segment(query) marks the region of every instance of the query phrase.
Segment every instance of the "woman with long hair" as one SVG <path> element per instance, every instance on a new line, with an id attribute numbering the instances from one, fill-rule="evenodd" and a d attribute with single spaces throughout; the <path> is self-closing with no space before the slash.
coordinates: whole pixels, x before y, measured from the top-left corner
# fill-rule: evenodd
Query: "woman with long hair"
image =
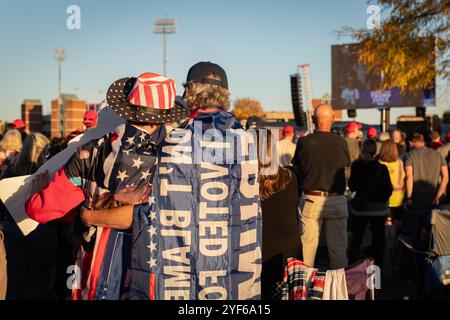
<path id="1" fill-rule="evenodd" d="M 21 176 L 33 174 L 47 159 L 48 151 L 50 142 L 48 138 L 43 135 L 39 133 L 33 133 L 27 137 L 24 143 L 22 153 L 21 151 L 15 163 L 7 168 L 3 178 L 15 176 Z"/>
<path id="2" fill-rule="evenodd" d="M 396 143 L 391 140 L 383 142 L 380 153 L 379 158 L 380 163 L 386 166 L 389 172 L 390 177 L 392 185 L 393 191 L 388 203 L 388 206 L 390 210 L 390 218 L 400 219 L 401 215 L 401 210 L 403 202 L 405 189 L 405 171 L 403 161 L 400 160 Z"/>
<path id="3" fill-rule="evenodd" d="M 53 287 L 54 269 L 56 260 L 57 238 L 57 229 L 55 224 L 39 225 L 36 230 L 26 237 L 24 236 L 10 215 L 6 214 L 4 225 L 5 246 L 7 258 L 7 300 L 45 300 L 53 298 Z M 45 136 L 39 133 L 33 133 L 26 138 L 23 148 L 16 162 L 8 167 L 2 178 L 9 178 L 13 177 L 33 174 L 46 160 L 49 141 Z"/>
<path id="4" fill-rule="evenodd" d="M 293 171 L 289 168 L 284 168 L 280 166 L 277 146 L 278 140 L 272 138 L 271 130 L 259 130 L 258 139 L 259 176 L 260 190 L 260 196 L 262 203 L 263 229 L 263 242 L 262 249 L 263 263 L 261 279 L 262 285 L 262 296 L 264 300 L 277 299 L 278 291 L 277 293 L 278 284 L 283 281 L 284 266 L 288 258 L 293 258 L 300 259 L 301 251 L 300 235 L 298 231 L 297 214 L 297 208 L 299 200 L 296 177 Z"/>
<path id="5" fill-rule="evenodd" d="M 403 204 L 405 189 L 405 171 L 403 161 L 399 158 L 398 149 L 398 145 L 392 140 L 388 140 L 383 143 L 381 149 L 379 157 L 380 163 L 386 166 L 389 172 L 393 191 L 388 203 L 389 213 L 386 223 L 386 233 L 383 272 L 384 276 L 389 278 L 393 276 L 393 263 L 395 248 L 397 243 L 396 236 L 398 233 L 398 227 L 401 226 L 404 215 Z"/>
<path id="6" fill-rule="evenodd" d="M 377 146 L 375 141 L 371 140 L 366 140 L 363 145 L 361 158 L 353 163 L 349 183 L 349 187 L 351 191 L 356 193 L 352 203 L 351 211 L 353 216 L 352 225 L 352 233 L 353 237 L 349 256 L 351 264 L 358 260 L 360 252 L 360 248 L 365 231 L 368 223 L 371 229 L 372 247 L 373 256 L 377 265 L 381 266 L 384 249 L 384 238 L 385 222 L 388 215 L 387 203 L 392 193 L 392 186 L 388 170 L 385 165 L 378 162 L 375 158 Z"/>
<path id="7" fill-rule="evenodd" d="M 3 174 L 7 167 L 14 163 L 17 159 L 23 145 L 22 142 L 22 136 L 18 130 L 14 129 L 7 131 L 0 143 L 0 176 Z"/>

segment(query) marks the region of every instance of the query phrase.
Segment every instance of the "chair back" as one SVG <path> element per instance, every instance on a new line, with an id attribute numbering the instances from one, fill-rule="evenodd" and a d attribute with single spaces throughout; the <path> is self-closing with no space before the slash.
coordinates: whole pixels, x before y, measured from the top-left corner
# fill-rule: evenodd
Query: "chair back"
<path id="1" fill-rule="evenodd" d="M 450 210 L 444 209 L 439 209 L 437 210 L 433 210 L 432 215 L 431 221 L 432 229 L 432 252 L 438 256 L 450 255 Z"/>

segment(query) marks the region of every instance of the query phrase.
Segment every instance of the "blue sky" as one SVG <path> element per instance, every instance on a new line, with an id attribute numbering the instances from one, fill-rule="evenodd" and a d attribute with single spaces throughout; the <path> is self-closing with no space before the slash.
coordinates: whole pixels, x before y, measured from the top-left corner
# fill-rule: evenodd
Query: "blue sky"
<path id="1" fill-rule="evenodd" d="M 137 75 L 146 71 L 162 73 L 162 37 L 153 34 L 153 22 L 158 18 L 176 18 L 178 23 L 178 33 L 168 38 L 168 75 L 177 81 L 180 94 L 189 67 L 199 61 L 210 60 L 223 66 L 228 74 L 232 98 L 248 97 L 260 100 L 266 111 L 291 111 L 289 75 L 296 72 L 296 65 L 306 63 L 311 63 L 313 95 L 318 96 L 331 92 L 331 45 L 337 43 L 337 38 L 331 32 L 345 26 L 361 27 L 366 25 L 367 0 L 256 0 L 193 0 L 189 1 L 133 0 L 122 1 L 104 0 L 0 0 L 0 119 L 11 120 L 19 116 L 20 105 L 23 99 L 41 99 L 44 105 L 44 111 L 49 112 L 50 101 L 57 96 L 57 64 L 53 57 L 55 47 L 65 48 L 67 57 L 63 65 L 63 92 L 78 94 L 79 98 L 95 101 L 102 100 L 108 87 L 114 80 L 124 76 Z M 81 8 L 81 30 L 70 30 L 66 29 L 67 7 L 74 4 Z M 378 123 L 378 111 L 360 111 L 358 121 Z M 442 107 L 434 111 L 442 114 Z M 402 109 L 400 113 L 411 111 Z"/>

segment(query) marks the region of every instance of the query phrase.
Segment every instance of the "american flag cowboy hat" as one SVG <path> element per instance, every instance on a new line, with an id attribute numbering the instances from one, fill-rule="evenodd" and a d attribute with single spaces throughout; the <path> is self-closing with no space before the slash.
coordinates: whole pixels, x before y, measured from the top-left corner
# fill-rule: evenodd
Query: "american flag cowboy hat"
<path id="1" fill-rule="evenodd" d="M 107 97 L 107 101 L 113 110 L 126 120 L 142 123 L 169 123 L 178 121 L 186 118 L 189 114 L 189 110 L 180 103 L 176 96 L 176 89 L 174 80 L 169 79 L 158 74 L 152 73 L 145 73 L 137 77 L 128 77 L 115 81 L 108 90 Z"/>

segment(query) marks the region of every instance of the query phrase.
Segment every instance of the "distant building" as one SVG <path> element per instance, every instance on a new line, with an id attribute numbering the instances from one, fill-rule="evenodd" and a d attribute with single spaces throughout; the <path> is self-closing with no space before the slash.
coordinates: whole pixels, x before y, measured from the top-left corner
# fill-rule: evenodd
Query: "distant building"
<path id="1" fill-rule="evenodd" d="M 283 122 L 288 123 L 295 120 L 295 117 L 293 112 L 267 112 L 264 121 L 272 123 L 276 122 L 278 123 Z M 320 99 L 314 99 L 312 100 L 312 104 L 314 108 L 323 103 L 328 103 L 329 105 L 329 101 L 326 96 L 325 96 Z M 335 110 L 334 113 L 336 122 L 337 121 L 342 121 L 343 118 L 342 113 L 343 115 L 342 110 Z"/>
<path id="2" fill-rule="evenodd" d="M 89 103 L 87 106 L 87 110 L 92 110 L 97 112 L 98 114 L 101 110 L 103 106 L 104 107 L 105 106 L 101 103 Z"/>
<path id="3" fill-rule="evenodd" d="M 31 132 L 40 132 L 42 127 L 42 104 L 40 100 L 25 100 L 21 106 L 21 117 L 25 124 L 27 130 Z"/>
<path id="4" fill-rule="evenodd" d="M 295 119 L 294 113 L 292 112 L 267 112 L 264 119 L 266 123 L 267 122 L 289 122 Z"/>
<path id="5" fill-rule="evenodd" d="M 59 100 L 53 100 L 51 107 L 51 138 L 58 137 L 67 137 L 71 133 L 83 127 L 83 116 L 87 109 L 87 105 L 86 101 L 79 100 L 77 96 L 72 94 L 61 94 L 61 104 Z"/>
<path id="6" fill-rule="evenodd" d="M 51 137 L 51 116 L 49 115 L 43 115 L 42 120 L 42 126 L 41 133 L 43 134 L 49 138 Z"/>

